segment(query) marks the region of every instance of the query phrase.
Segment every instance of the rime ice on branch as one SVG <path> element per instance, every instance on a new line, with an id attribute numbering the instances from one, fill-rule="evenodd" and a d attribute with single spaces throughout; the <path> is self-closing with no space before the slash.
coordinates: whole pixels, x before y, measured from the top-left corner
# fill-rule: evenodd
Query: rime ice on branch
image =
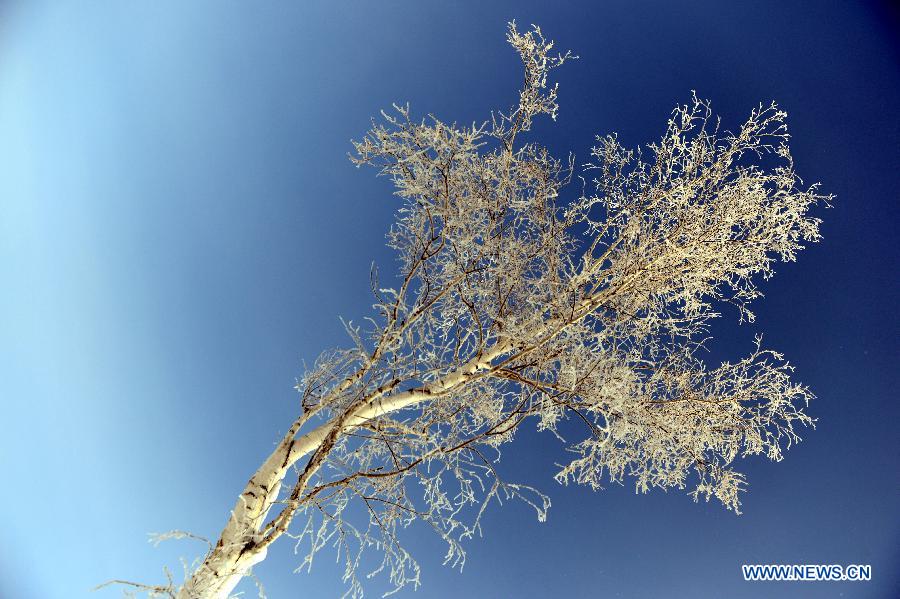
<path id="1" fill-rule="evenodd" d="M 376 310 L 363 327 L 347 324 L 353 346 L 325 353 L 299 383 L 303 411 L 240 496 L 221 538 L 177 593 L 178 597 L 225 597 L 279 536 L 294 537 L 308 567 L 318 549 L 336 544 L 344 561 L 349 596 L 363 595 L 357 574 L 365 548 L 381 552 L 381 570 L 397 588 L 419 584 L 419 566 L 400 544 L 397 531 L 420 519 L 447 542 L 446 561 L 457 566 L 465 560 L 461 541 L 481 532 L 479 520 L 491 500 L 522 499 L 543 519 L 551 501 L 534 488 L 502 480 L 496 463 L 499 452 L 526 420 L 556 435 L 574 458 L 557 473 L 557 481 L 600 487 L 602 481 L 633 480 L 637 490 L 688 488 L 695 499 L 715 497 L 736 512 L 745 478 L 735 470 L 736 458 L 759 453 L 777 461 L 811 419 L 802 412 L 812 394 L 789 378 L 790 368 L 777 353 L 756 346 L 746 359 L 709 368 L 698 357 L 717 304 L 734 303 L 742 319 L 753 320 L 747 304 L 759 295 L 753 277 L 770 277 L 776 260 L 793 260 L 802 243 L 818 240 L 818 220 L 806 215 L 811 207 L 828 199 L 799 184 L 788 150 L 785 114 L 774 105 L 757 107 L 735 133 L 723 132 L 706 102 L 695 97 L 672 112 L 662 139 L 640 151 L 623 148 L 614 136 L 598 137 L 580 197 L 559 199 L 574 171 L 572 160 L 559 161 L 536 141 L 520 141 L 537 115 L 557 115 L 557 88 L 547 86 L 548 73 L 571 57 L 555 54 L 537 27 L 523 35 L 511 23 L 507 39 L 523 59 L 526 74 L 517 105 L 479 126 L 461 127 L 432 118 L 414 121 L 408 107 L 397 107 L 355 145 L 354 163 L 373 166 L 393 182 L 402 207 L 388 238 L 399 257 L 400 275 L 392 286 L 371 278 Z M 582 436 L 563 440 L 557 427 L 568 418 L 579 424 Z"/>

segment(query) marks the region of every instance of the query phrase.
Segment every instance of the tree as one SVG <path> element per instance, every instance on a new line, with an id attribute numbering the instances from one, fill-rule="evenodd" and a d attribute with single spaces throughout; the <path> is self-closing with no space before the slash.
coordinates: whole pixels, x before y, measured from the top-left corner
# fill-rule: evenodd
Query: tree
<path id="1" fill-rule="evenodd" d="M 642 149 L 625 149 L 614 135 L 598 137 L 577 198 L 559 199 L 575 172 L 574 160 L 558 161 L 540 143 L 520 141 L 537 116 L 557 114 L 557 88 L 547 83 L 549 72 L 573 56 L 556 54 L 538 27 L 521 34 L 512 23 L 507 38 L 524 63 L 524 80 L 517 104 L 483 124 L 463 128 L 437 119 L 414 121 L 408 107 L 397 107 L 355 144 L 354 164 L 373 166 L 392 180 L 402 204 L 388 244 L 399 253 L 400 273 L 394 286 L 383 286 L 372 272 L 375 312 L 364 327 L 346 324 L 353 345 L 324 353 L 299 383 L 302 411 L 241 493 L 220 537 L 181 587 L 133 585 L 151 592 L 186 598 L 226 597 L 280 536 L 300 537 L 310 549 L 304 565 L 324 546 L 334 543 L 344 555 L 349 596 L 363 595 L 356 575 L 364 549 L 375 547 L 383 553 L 380 567 L 396 587 L 419 583 L 419 567 L 398 541 L 398 531 L 418 519 L 430 525 L 447 543 L 446 561 L 458 565 L 466 557 L 460 543 L 480 530 L 480 518 L 492 499 L 521 498 L 543 519 L 551 501 L 535 488 L 503 481 L 495 466 L 500 449 L 526 420 L 557 436 L 574 456 L 555 478 L 599 488 L 603 479 L 619 482 L 630 476 L 639 490 L 691 487 L 694 500 L 715 498 L 737 513 L 744 478 L 735 468 L 736 458 L 760 453 L 777 462 L 811 419 L 803 411 L 813 394 L 789 378 L 791 368 L 778 353 L 763 349 L 760 338 L 747 358 L 710 368 L 698 357 L 720 305 L 732 304 L 741 320 L 753 320 L 748 303 L 760 295 L 753 279 L 772 276 L 776 260 L 792 261 L 804 242 L 817 241 L 819 220 L 807 215 L 812 206 L 829 201 L 813 187 L 803 188 L 793 170 L 783 110 L 760 104 L 734 134 L 721 130 L 707 102 L 696 97 L 673 110 L 661 140 Z M 579 423 L 581 438 L 564 442 L 558 427 L 567 419 Z"/>

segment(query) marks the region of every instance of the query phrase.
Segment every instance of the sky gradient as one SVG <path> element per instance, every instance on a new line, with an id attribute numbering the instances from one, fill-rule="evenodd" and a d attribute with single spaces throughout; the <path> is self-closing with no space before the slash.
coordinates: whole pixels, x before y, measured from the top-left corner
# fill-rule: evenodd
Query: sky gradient
<path id="1" fill-rule="evenodd" d="M 413 527 L 406 539 L 424 569 L 418 597 L 900 597 L 900 469 L 898 381 L 898 191 L 900 184 L 900 52 L 896 15 L 880 4 L 853 2 L 570 2 L 559 8 L 536 2 L 265 2 L 8 2 L 0 5 L 0 383 L 5 425 L 0 448 L 4 492 L 0 498 L 0 598 L 118 597 L 118 590 L 88 591 L 110 577 L 161 583 L 163 567 L 203 549 L 185 540 L 150 546 L 146 534 L 178 528 L 215 538 L 236 496 L 299 409 L 294 380 L 323 349 L 347 344 L 338 316 L 358 320 L 370 313 L 369 268 L 374 261 L 386 272 L 395 264 L 383 238 L 398 207 L 388 181 L 353 167 L 345 156 L 381 108 L 409 101 L 414 114 L 471 124 L 514 102 L 521 75 L 516 56 L 503 40 L 506 21 L 540 24 L 546 35 L 582 57 L 558 70 L 560 119 L 537 123 L 532 135 L 562 157 L 571 149 L 584 162 L 595 135 L 615 131 L 631 147 L 658 139 L 670 110 L 696 90 L 733 129 L 757 103 L 777 100 L 788 112 L 796 171 L 836 197 L 833 209 L 818 209 L 824 238 L 763 284 L 755 325 L 736 326 L 732 314 L 715 326 L 710 363 L 747 354 L 757 331 L 796 366 L 796 376 L 819 396 L 808 411 L 819 423 L 779 464 L 752 458 L 742 465 L 750 479 L 741 517 L 677 492 L 636 495 L 628 483 L 597 493 L 552 482 L 558 446 L 549 434 L 525 433 L 506 449 L 502 465 L 509 478 L 539 486 L 554 499 L 548 522 L 540 523 L 520 504 L 491 510 L 462 574 L 440 565 L 444 549 L 425 527 Z M 284 538 L 256 571 L 272 597 L 338 597 L 344 589 L 330 549 L 318 556 L 311 574 L 290 574 L 300 560 Z M 871 563 L 870 583 L 745 583 L 741 563 Z M 388 587 L 378 578 L 368 588 L 375 597 Z"/>

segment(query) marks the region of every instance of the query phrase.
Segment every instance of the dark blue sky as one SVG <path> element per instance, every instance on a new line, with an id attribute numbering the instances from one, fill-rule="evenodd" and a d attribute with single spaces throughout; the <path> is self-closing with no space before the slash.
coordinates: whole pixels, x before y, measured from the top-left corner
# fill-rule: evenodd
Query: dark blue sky
<path id="1" fill-rule="evenodd" d="M 345 154 L 381 108 L 409 100 L 414 112 L 469 123 L 513 102 L 521 69 L 503 37 L 506 20 L 535 24 L 582 58 L 559 70 L 561 117 L 537 126 L 533 134 L 561 155 L 571 150 L 584 160 L 594 135 L 617 130 L 629 146 L 658 138 L 670 110 L 696 90 L 733 127 L 759 102 L 777 101 L 788 111 L 798 174 L 837 196 L 833 209 L 821 210 L 823 239 L 766 283 L 753 326 L 721 322 L 709 361 L 746 354 L 756 331 L 796 365 L 796 375 L 819 395 L 810 411 L 819 424 L 779 465 L 759 459 L 744 462 L 750 483 L 741 517 L 675 492 L 636 496 L 628 485 L 597 493 L 552 482 L 557 444 L 547 435 L 526 433 L 507 449 L 502 465 L 509 477 L 541 486 L 555 501 L 547 523 L 540 524 L 519 504 L 492 510 L 462 574 L 439 565 L 444 551 L 428 530 L 414 527 L 408 538 L 424 569 L 419 597 L 900 597 L 900 452 L 898 448 L 898 190 L 900 186 L 900 61 L 896 13 L 881 5 L 855 2 L 533 2 L 268 2 L 8 3 L 0 7 L 0 383 L 6 422 L 0 449 L 4 491 L 0 500 L 0 596 L 25 599 L 88 596 L 88 588 L 112 576 L 160 582 L 164 563 L 178 569 L 177 555 L 195 555 L 189 541 L 148 546 L 145 533 L 180 528 L 215 537 L 240 489 L 298 409 L 293 380 L 322 349 L 346 343 L 337 316 L 358 320 L 369 313 L 369 264 L 394 265 L 383 241 L 396 205 L 387 181 L 351 166 Z M 338 596 L 343 588 L 331 552 L 323 552 L 310 575 L 289 573 L 298 560 L 285 538 L 258 571 L 272 598 Z M 741 563 L 869 563 L 874 569 L 871 583 L 745 583 Z"/>

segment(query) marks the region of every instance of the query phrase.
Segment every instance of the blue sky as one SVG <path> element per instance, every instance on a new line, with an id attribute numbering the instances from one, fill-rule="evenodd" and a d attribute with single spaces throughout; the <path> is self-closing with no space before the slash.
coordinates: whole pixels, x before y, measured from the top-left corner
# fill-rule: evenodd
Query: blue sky
<path id="1" fill-rule="evenodd" d="M 586 158 L 594 135 L 617 130 L 629 146 L 658 138 L 670 109 L 696 89 L 732 127 L 759 101 L 776 100 L 788 110 L 797 172 L 837 197 L 834 208 L 822 211 L 824 239 L 765 283 L 754 326 L 721 323 L 710 361 L 745 354 L 756 331 L 786 354 L 819 398 L 810 409 L 819 426 L 779 464 L 749 459 L 750 488 L 741 517 L 674 492 L 635 496 L 632 488 L 613 486 L 600 493 L 554 484 L 552 439 L 525 433 L 504 455 L 506 473 L 549 492 L 555 503 L 545 524 L 516 504 L 489 513 L 484 538 L 472 541 L 464 573 L 441 567 L 442 548 L 424 527 L 411 530 L 408 541 L 423 565 L 422 598 L 729 596 L 887 597 L 900 595 L 900 452 L 898 448 L 898 196 L 900 185 L 900 52 L 897 14 L 876 3 L 806 2 L 573 2 L 564 4 L 507 2 L 157 2 L 8 2 L 0 7 L 0 390 L 5 415 L 0 457 L 5 492 L 0 497 L 0 596 L 13 598 L 112 597 L 118 592 L 88 590 L 109 577 L 162 581 L 162 566 L 200 549 L 185 541 L 150 547 L 146 533 L 179 528 L 215 537 L 239 491 L 298 409 L 294 380 L 321 350 L 346 343 L 338 317 L 360 319 L 369 311 L 368 274 L 373 260 L 389 271 L 394 262 L 383 241 L 396 207 L 387 181 L 351 166 L 345 155 L 379 109 L 408 100 L 415 113 L 469 124 L 514 100 L 520 67 L 503 38 L 506 20 L 533 23 L 582 58 L 559 70 L 561 117 L 538 125 L 533 133 L 558 153 Z M 299 559 L 285 539 L 257 571 L 272 597 L 339 596 L 343 589 L 331 552 L 324 552 L 309 575 L 289 573 Z M 744 583 L 741 563 L 869 563 L 874 567 L 871 583 Z"/>

